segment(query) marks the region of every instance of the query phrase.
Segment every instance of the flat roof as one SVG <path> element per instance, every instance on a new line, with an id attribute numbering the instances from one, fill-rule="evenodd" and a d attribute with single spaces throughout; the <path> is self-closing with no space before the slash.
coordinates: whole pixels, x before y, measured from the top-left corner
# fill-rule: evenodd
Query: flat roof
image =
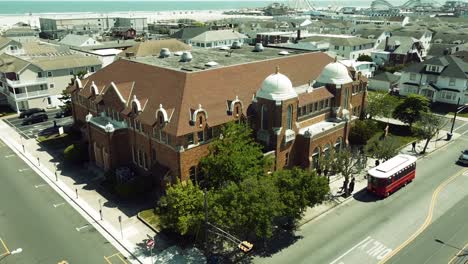
<path id="1" fill-rule="evenodd" d="M 190 51 L 193 58 L 190 62 L 182 62 L 181 60 L 182 56 L 177 56 L 172 52 L 170 56 L 166 58 L 161 58 L 157 56 L 140 57 L 132 58 L 122 58 L 137 62 L 165 68 L 187 72 L 193 72 L 242 64 L 290 56 L 307 53 L 311 53 L 310 52 L 287 50 L 287 55 L 280 55 L 279 52 L 286 50 L 273 48 L 266 48 L 266 46 L 262 52 L 254 52 L 254 47 L 245 45 L 241 49 L 222 50 L 218 48 L 207 49 L 195 48 Z M 218 64 L 212 67 L 206 66 L 207 62 L 215 62 Z"/>

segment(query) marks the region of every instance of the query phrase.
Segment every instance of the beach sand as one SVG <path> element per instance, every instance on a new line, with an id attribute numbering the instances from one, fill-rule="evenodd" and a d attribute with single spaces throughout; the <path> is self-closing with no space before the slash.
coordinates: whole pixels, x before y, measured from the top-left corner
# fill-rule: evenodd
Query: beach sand
<path id="1" fill-rule="evenodd" d="M 208 10 L 204 11 L 200 10 L 192 11 L 172 11 L 150 12 L 121 12 L 99 13 L 82 12 L 72 13 L 44 13 L 17 15 L 0 15 L 0 28 L 8 28 L 16 23 L 21 22 L 27 23 L 34 27 L 40 27 L 39 20 L 40 17 L 55 18 L 74 18 L 97 17 L 145 17 L 148 19 L 148 23 L 178 19 L 192 19 L 203 22 L 221 19 L 238 18 L 242 17 L 245 18 L 249 17 L 267 19 L 272 17 L 266 17 L 238 15 L 229 15 L 223 14 L 224 10 L 218 10 L 212 11 Z"/>

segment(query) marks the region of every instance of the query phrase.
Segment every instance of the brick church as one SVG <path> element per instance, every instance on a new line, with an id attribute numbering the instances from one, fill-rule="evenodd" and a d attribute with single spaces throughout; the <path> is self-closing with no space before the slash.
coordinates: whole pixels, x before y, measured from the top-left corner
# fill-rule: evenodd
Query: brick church
<path id="1" fill-rule="evenodd" d="M 223 50 L 207 49 L 171 53 L 167 48 L 159 57 L 134 57 L 129 54 L 82 80 L 78 79 L 68 88 L 72 96 L 72 105 L 75 124 L 80 127 L 89 145 L 90 160 L 105 171 L 127 168 L 142 176 L 151 176 L 162 184 L 179 178 L 185 180 L 200 177 L 199 160 L 209 153 L 209 146 L 212 139 L 220 136 L 221 127 L 226 123 L 240 119 L 247 120 L 255 133 L 256 140 L 264 146 L 265 154 L 274 156 L 275 169 L 295 167 L 312 168 L 317 165 L 318 157 L 334 149 L 339 149 L 346 143 L 350 126 L 363 110 L 366 95 L 367 79 L 358 72 L 354 72 L 324 53 L 316 52 L 285 51 L 272 48 L 254 50 L 250 47 L 243 47 L 230 52 Z"/>

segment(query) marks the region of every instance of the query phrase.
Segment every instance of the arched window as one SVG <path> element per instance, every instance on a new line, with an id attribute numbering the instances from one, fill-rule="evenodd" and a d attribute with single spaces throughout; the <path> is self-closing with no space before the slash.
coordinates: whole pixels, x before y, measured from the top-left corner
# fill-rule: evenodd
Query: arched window
<path id="1" fill-rule="evenodd" d="M 264 105 L 262 105 L 261 110 L 261 129 L 266 130 L 268 129 L 268 110 L 266 106 Z"/>
<path id="2" fill-rule="evenodd" d="M 311 165 L 313 169 L 315 169 L 319 167 L 320 150 L 318 147 L 316 147 L 313 152 L 312 156 Z"/>
<path id="3" fill-rule="evenodd" d="M 326 144 L 323 149 L 323 153 L 326 159 L 327 158 L 330 156 L 330 150 L 331 152 L 330 145 L 331 144 Z"/>
<path id="4" fill-rule="evenodd" d="M 132 105 L 132 111 L 134 114 L 138 114 L 139 111 L 138 106 L 136 102 L 133 102 Z"/>
<path id="5" fill-rule="evenodd" d="M 203 116 L 201 115 L 199 115 L 199 126 L 202 126 L 203 124 Z"/>
<path id="6" fill-rule="evenodd" d="M 341 150 L 342 146 L 343 139 L 344 138 L 341 137 L 337 138 L 337 139 L 334 146 L 335 152 L 339 152 Z"/>
<path id="7" fill-rule="evenodd" d="M 287 119 L 286 121 L 287 129 L 292 129 L 292 112 L 293 110 L 292 105 L 289 105 L 287 111 Z"/>

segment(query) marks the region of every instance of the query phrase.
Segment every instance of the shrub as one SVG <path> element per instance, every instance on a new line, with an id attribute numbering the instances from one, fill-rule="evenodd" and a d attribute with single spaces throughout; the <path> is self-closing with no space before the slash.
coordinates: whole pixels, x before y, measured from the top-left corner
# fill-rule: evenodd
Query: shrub
<path id="1" fill-rule="evenodd" d="M 349 134 L 349 140 L 351 144 L 356 145 L 365 145 L 370 138 L 376 133 L 380 130 L 376 121 L 371 120 L 367 120 L 361 121 L 362 120 L 357 120 L 352 127 Z"/>
<path id="2" fill-rule="evenodd" d="M 70 163 L 77 164 L 81 164 L 88 160 L 88 152 L 85 144 L 72 144 L 65 148 L 64 153 L 63 151 L 65 161 Z"/>

